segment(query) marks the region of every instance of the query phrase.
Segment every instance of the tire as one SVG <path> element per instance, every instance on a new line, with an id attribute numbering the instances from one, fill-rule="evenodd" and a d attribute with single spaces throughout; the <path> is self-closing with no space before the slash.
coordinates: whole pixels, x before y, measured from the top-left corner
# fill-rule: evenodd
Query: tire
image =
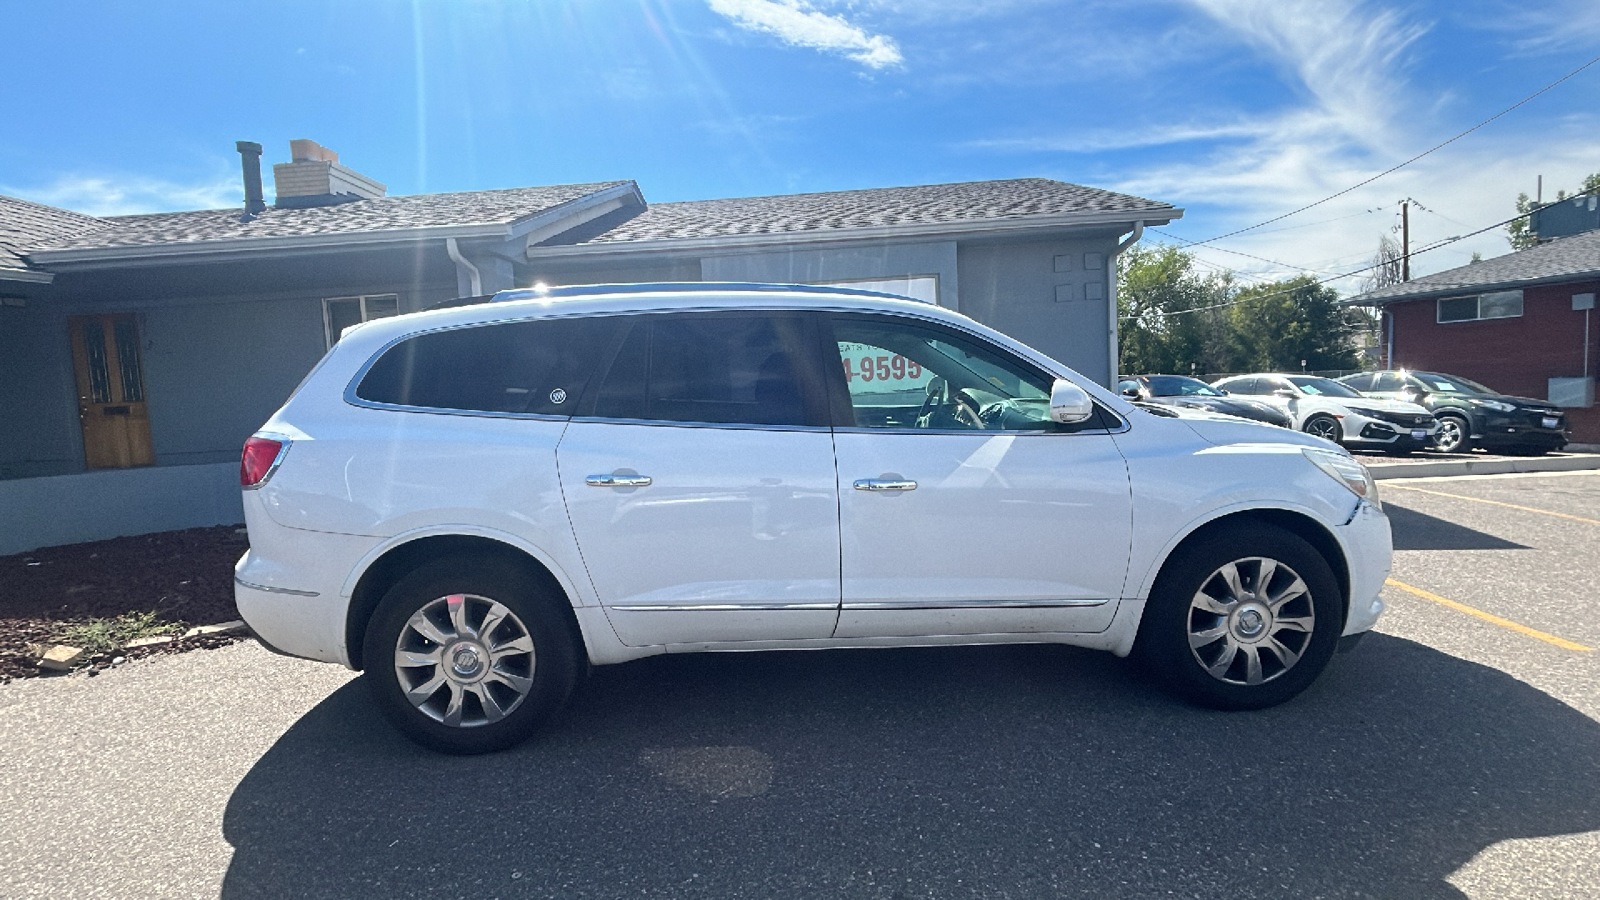
<path id="1" fill-rule="evenodd" d="M 1161 569 L 1144 612 L 1133 652 L 1139 662 L 1174 693 L 1198 705 L 1225 710 L 1261 709 L 1283 703 L 1309 686 L 1329 663 L 1343 629 L 1344 607 L 1335 578 L 1325 558 L 1301 538 L 1272 526 L 1249 525 L 1227 528 L 1179 548 Z M 1265 602 L 1254 592 L 1263 570 L 1268 570 Z M 1227 573 L 1231 568 L 1240 590 L 1231 589 Z"/>
<path id="2" fill-rule="evenodd" d="M 1469 422 L 1457 415 L 1440 415 L 1438 419 L 1440 424 L 1440 428 L 1435 440 L 1435 449 L 1440 452 L 1449 453 L 1465 453 L 1472 449 Z"/>
<path id="3" fill-rule="evenodd" d="M 403 735 L 430 749 L 449 754 L 476 754 L 506 749 L 526 739 L 562 707 L 575 683 L 580 663 L 580 645 L 562 608 L 566 598 L 552 594 L 515 564 L 494 557 L 456 556 L 429 561 L 397 582 L 380 601 L 364 637 L 365 682 L 382 713 Z"/>
<path id="4" fill-rule="evenodd" d="M 1306 433 L 1320 437 L 1342 446 L 1342 430 L 1339 421 L 1332 416 L 1324 414 L 1317 414 L 1308 419 L 1302 429 Z"/>

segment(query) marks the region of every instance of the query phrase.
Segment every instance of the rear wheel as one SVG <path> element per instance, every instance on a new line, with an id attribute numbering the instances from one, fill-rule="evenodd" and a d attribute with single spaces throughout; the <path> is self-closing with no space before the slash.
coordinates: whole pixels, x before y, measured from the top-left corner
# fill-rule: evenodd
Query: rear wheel
<path id="1" fill-rule="evenodd" d="M 404 734 L 421 745 L 446 753 L 471 754 L 505 749 L 525 739 L 558 710 L 572 689 L 578 670 L 579 646 L 558 605 L 566 600 L 550 594 L 521 568 L 497 558 L 464 556 L 431 561 L 403 578 L 385 594 L 370 623 L 364 642 L 365 680 L 384 715 Z"/>
<path id="2" fill-rule="evenodd" d="M 1458 416 L 1442 414 L 1439 418 L 1439 430 L 1435 439 L 1435 449 L 1447 453 L 1463 453 L 1471 450 L 1470 426 L 1466 420 Z"/>
<path id="3" fill-rule="evenodd" d="M 1343 624 L 1343 608 L 1337 583 L 1326 560 L 1300 537 L 1270 526 L 1241 526 L 1221 531 L 1177 550 L 1164 566 L 1145 609 L 1135 647 L 1136 657 L 1174 692 L 1198 704 L 1221 709 L 1259 709 L 1282 703 L 1304 690 L 1325 668 L 1335 649 Z"/>

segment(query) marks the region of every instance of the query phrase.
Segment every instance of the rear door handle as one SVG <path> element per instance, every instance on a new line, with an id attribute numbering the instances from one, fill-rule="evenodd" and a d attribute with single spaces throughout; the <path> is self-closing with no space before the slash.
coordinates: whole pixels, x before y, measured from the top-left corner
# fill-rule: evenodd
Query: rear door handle
<path id="1" fill-rule="evenodd" d="M 909 479 L 893 479 L 871 478 L 869 479 L 858 479 L 853 482 L 853 487 L 857 490 L 878 492 L 909 491 L 917 489 L 917 482 Z"/>
<path id="2" fill-rule="evenodd" d="M 652 485 L 652 477 L 640 475 L 627 475 L 607 474 L 605 475 L 592 475 L 585 478 L 586 485 L 600 487 L 643 487 Z"/>

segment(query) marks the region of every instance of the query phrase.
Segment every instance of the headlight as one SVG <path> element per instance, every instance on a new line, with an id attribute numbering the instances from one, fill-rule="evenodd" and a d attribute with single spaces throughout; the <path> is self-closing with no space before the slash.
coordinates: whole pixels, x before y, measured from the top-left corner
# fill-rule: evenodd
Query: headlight
<path id="1" fill-rule="evenodd" d="M 1516 407 L 1511 404 L 1499 401 L 1473 398 L 1469 398 L 1469 402 L 1475 405 L 1503 413 L 1508 413 L 1514 411 Z"/>
<path id="2" fill-rule="evenodd" d="M 1376 484 L 1366 467 L 1345 453 L 1311 448 L 1301 448 L 1304 455 L 1323 472 L 1346 487 L 1359 497 L 1366 499 L 1381 509 L 1381 505 Z"/>
<path id="3" fill-rule="evenodd" d="M 1350 412 L 1370 418 L 1377 419 L 1382 419 L 1383 417 L 1379 412 L 1373 409 L 1354 406 L 1346 406 L 1345 408 Z"/>

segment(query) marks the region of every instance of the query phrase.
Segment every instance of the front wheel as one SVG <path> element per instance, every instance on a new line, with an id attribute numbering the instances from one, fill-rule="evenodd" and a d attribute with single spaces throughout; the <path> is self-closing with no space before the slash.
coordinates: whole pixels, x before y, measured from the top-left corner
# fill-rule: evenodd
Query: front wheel
<path id="1" fill-rule="evenodd" d="M 1447 415 L 1439 417 L 1439 430 L 1435 439 L 1435 450 L 1446 453 L 1463 453 L 1471 450 L 1470 427 L 1466 420 L 1456 416 Z"/>
<path id="2" fill-rule="evenodd" d="M 520 568 L 497 558 L 465 556 L 431 561 L 401 579 L 385 594 L 370 623 L 364 641 L 365 680 L 382 712 L 398 730 L 421 745 L 445 753 L 474 754 L 509 748 L 525 739 L 561 707 L 576 681 L 579 647 L 557 604 L 565 599 L 552 595 Z"/>
<path id="3" fill-rule="evenodd" d="M 1177 550 L 1164 567 L 1146 605 L 1135 646 L 1135 656 L 1173 691 L 1197 704 L 1220 709 L 1259 709 L 1283 703 L 1309 686 L 1330 661 L 1343 626 L 1343 608 L 1337 583 L 1326 560 L 1303 539 L 1269 525 L 1228 528 Z"/>
<path id="4" fill-rule="evenodd" d="M 1320 414 L 1314 416 L 1305 423 L 1303 431 L 1336 444 L 1341 444 L 1341 426 L 1337 419 L 1330 415 Z"/>

